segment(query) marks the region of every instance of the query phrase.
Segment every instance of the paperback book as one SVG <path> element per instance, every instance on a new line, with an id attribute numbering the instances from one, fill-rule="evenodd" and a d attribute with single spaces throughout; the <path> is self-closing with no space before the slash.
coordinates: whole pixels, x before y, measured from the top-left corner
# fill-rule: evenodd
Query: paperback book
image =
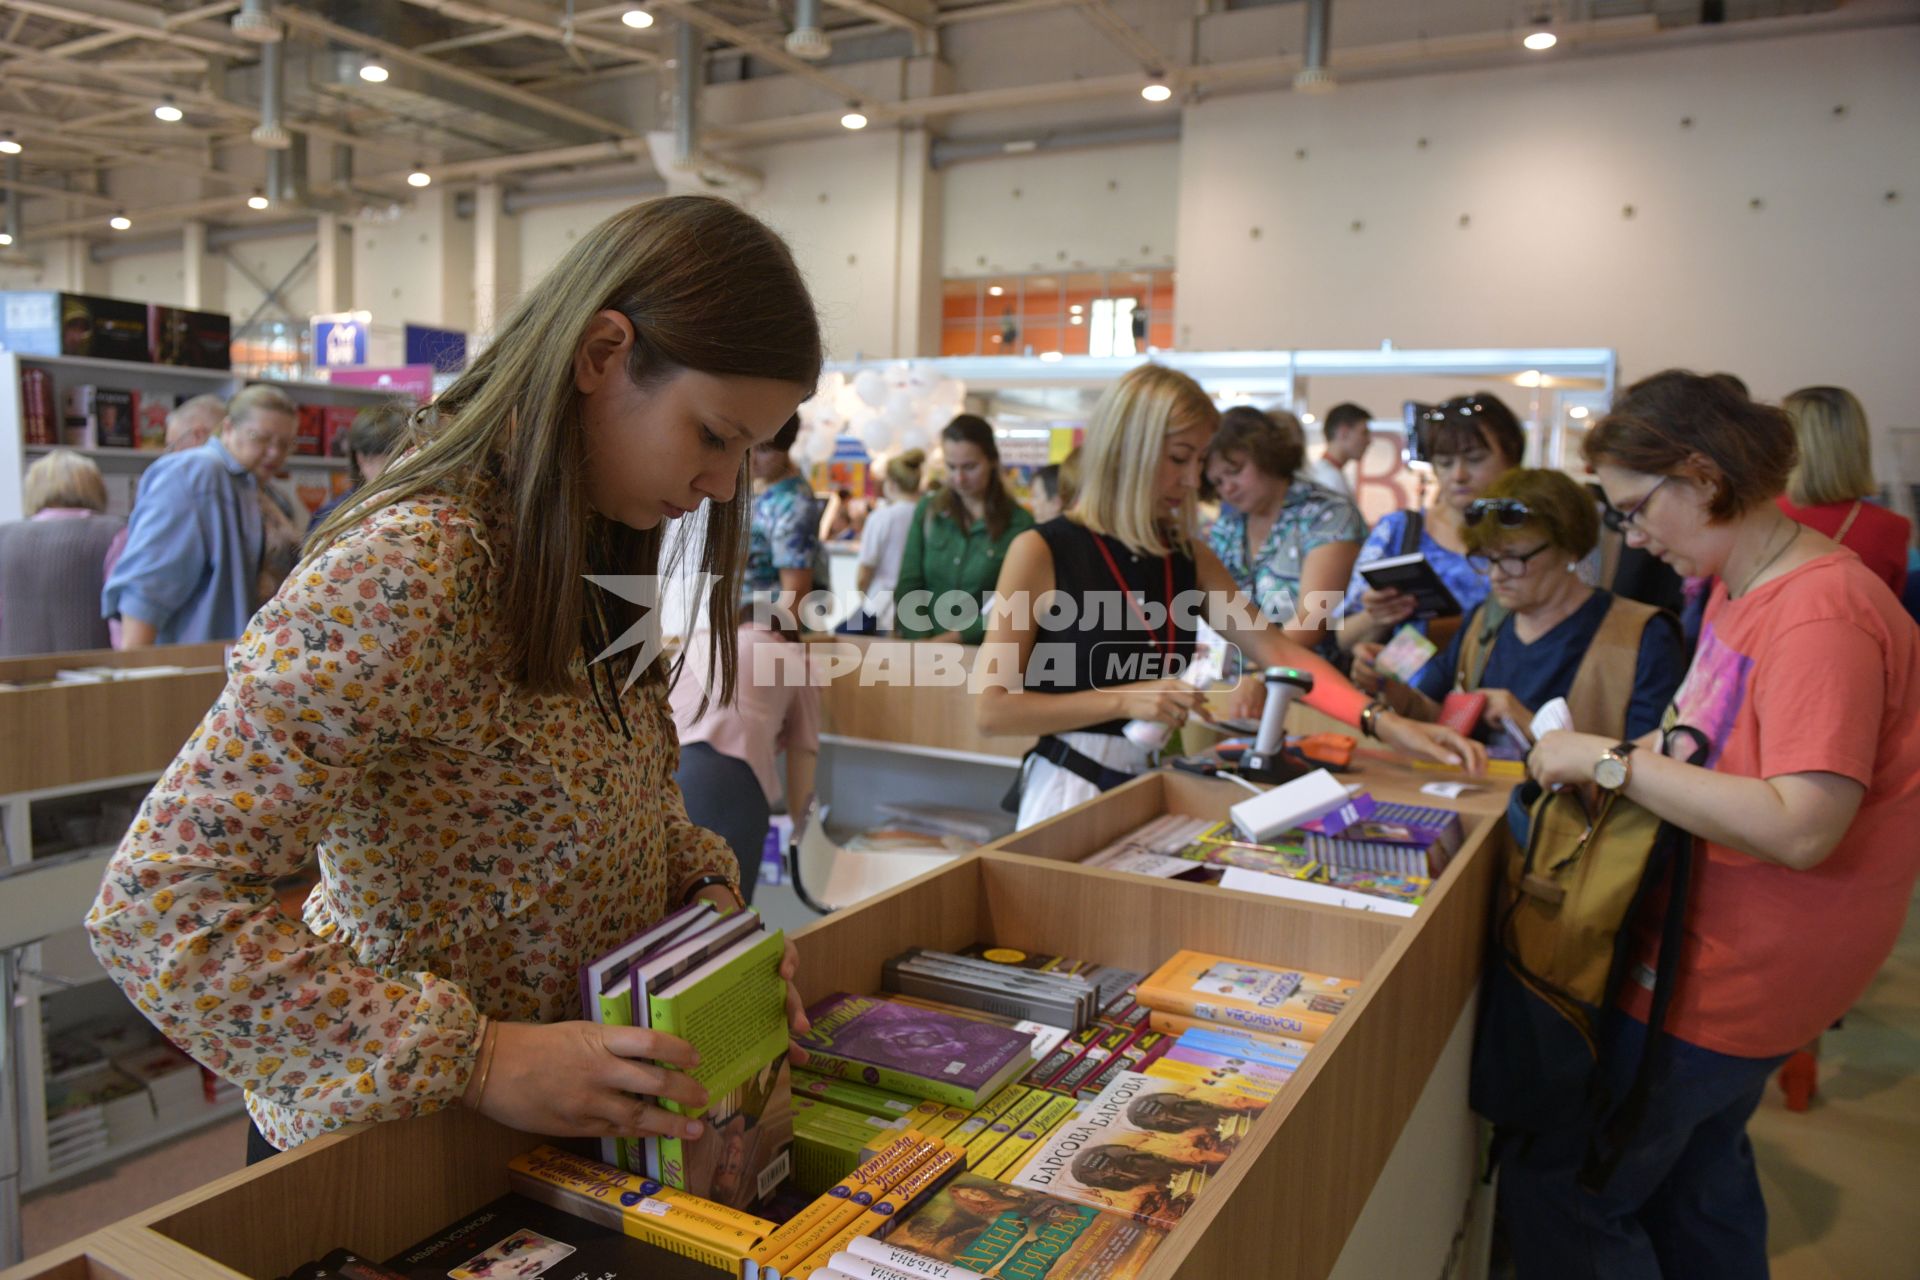
<path id="1" fill-rule="evenodd" d="M 1357 981 L 1243 961 L 1195 951 L 1180 951 L 1140 985 L 1136 998 L 1153 1009 L 1268 1034 L 1313 1041 L 1321 1038 L 1359 990 Z"/>
<path id="2" fill-rule="evenodd" d="M 1036 1148 L 1033 1156 L 1008 1181 L 1013 1184 L 1170 1229 L 1181 1219 L 1244 1138 L 1265 1102 L 1243 1094 L 1135 1073 L 1122 1073 L 1110 1086 Z"/>
<path id="3" fill-rule="evenodd" d="M 883 1262 L 887 1246 L 965 1269 L 982 1276 L 1042 1280 L 1128 1280 L 1139 1275 L 1166 1234 L 1159 1227 L 1024 1187 L 1012 1186 L 966 1172 L 951 1181 L 874 1247 L 854 1247 L 854 1254 Z"/>
<path id="4" fill-rule="evenodd" d="M 807 1010 L 812 1029 L 799 1040 L 810 1056 L 810 1070 L 970 1110 L 977 1108 L 1003 1086 L 1019 1078 L 1032 1064 L 1030 1037 L 1010 1029 L 879 998 L 838 993 Z"/>

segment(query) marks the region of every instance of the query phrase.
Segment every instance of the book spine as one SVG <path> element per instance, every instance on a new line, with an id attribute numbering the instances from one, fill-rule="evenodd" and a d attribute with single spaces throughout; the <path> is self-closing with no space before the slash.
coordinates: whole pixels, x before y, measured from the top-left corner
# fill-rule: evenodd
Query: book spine
<path id="1" fill-rule="evenodd" d="M 865 1063 L 817 1048 L 808 1047 L 808 1067 L 819 1074 L 860 1081 L 881 1089 L 969 1110 L 976 1108 L 981 1100 L 977 1090 L 880 1065 Z"/>
<path id="2" fill-rule="evenodd" d="M 1091 1080 L 1076 1091 L 1078 1096 L 1089 1097 L 1099 1095 L 1122 1071 L 1137 1071 L 1164 1053 L 1170 1041 L 1163 1033 L 1147 1030 L 1140 1033 Z"/>
<path id="3" fill-rule="evenodd" d="M 779 1228 L 752 1253 L 753 1260 L 764 1265 L 780 1252 L 791 1239 L 832 1210 L 836 1203 L 855 1197 L 893 1163 L 923 1148 L 931 1152 L 936 1146 L 918 1131 L 909 1129 L 872 1157 L 864 1161 L 827 1191 Z"/>
<path id="4" fill-rule="evenodd" d="M 978 1176 L 1003 1180 L 1039 1142 L 1043 1141 L 1077 1112 L 1078 1105 L 1075 1099 L 1061 1095 L 1050 1095 L 1040 1109 L 990 1153 L 974 1171 Z"/>
<path id="5" fill-rule="evenodd" d="M 718 1230 L 732 1231 L 763 1239 L 777 1230 L 776 1224 L 759 1216 L 671 1188 L 655 1180 L 640 1177 L 551 1146 L 543 1146 L 510 1160 L 508 1169 L 571 1192 L 595 1198 L 633 1194 L 665 1203 L 680 1216 L 700 1219 Z"/>
<path id="6" fill-rule="evenodd" d="M 1026 1091 L 1019 1103 L 995 1119 L 981 1132 L 970 1139 L 966 1145 L 967 1167 L 974 1168 L 1024 1123 L 1056 1096 L 1041 1090 Z"/>
<path id="7" fill-rule="evenodd" d="M 787 1280 L 799 1264 L 803 1263 L 889 1192 L 944 1149 L 944 1144 L 930 1141 L 919 1145 L 906 1156 L 885 1167 L 858 1192 L 844 1200 L 834 1202 L 804 1230 L 794 1235 L 785 1246 L 761 1267 L 762 1280 Z"/>
<path id="8" fill-rule="evenodd" d="M 868 1262 L 881 1269 L 864 1271 L 865 1280 L 894 1280 L 902 1275 L 909 1280 L 986 1280 L 985 1276 L 969 1269 L 927 1258 L 910 1250 L 890 1245 L 870 1237 L 856 1237 L 843 1255 L 835 1255 L 836 1259 L 844 1256 L 851 1262 Z M 853 1275 L 864 1274 L 846 1267 L 837 1261 L 833 1264 Z"/>
<path id="9" fill-rule="evenodd" d="M 853 1238 L 861 1236 L 884 1237 L 899 1222 L 918 1210 L 946 1182 L 965 1167 L 964 1155 L 959 1147 L 947 1145 L 930 1160 L 920 1166 L 822 1246 L 792 1273 L 795 1280 L 800 1280 L 827 1264 L 833 1254 L 844 1251 Z"/>
<path id="10" fill-rule="evenodd" d="M 549 1180 L 510 1167 L 509 1186 L 512 1191 L 575 1216 L 621 1231 L 624 1235 L 647 1242 L 729 1272 L 737 1272 L 741 1262 L 763 1238 L 754 1233 L 720 1228 L 681 1212 L 661 1200 L 636 1196 L 632 1205 L 622 1203 L 624 1196 L 610 1200 L 561 1186 Z"/>
<path id="11" fill-rule="evenodd" d="M 1221 1032 L 1252 1037 L 1256 1041 L 1276 1048 L 1297 1050 L 1301 1055 L 1311 1048 L 1311 1042 L 1318 1038 L 1318 1034 L 1311 1036 L 1291 1035 L 1285 1032 L 1222 1022 L 1183 1012 L 1173 1012 L 1155 1008 L 1148 1021 L 1152 1029 L 1176 1036 L 1190 1030 Z"/>

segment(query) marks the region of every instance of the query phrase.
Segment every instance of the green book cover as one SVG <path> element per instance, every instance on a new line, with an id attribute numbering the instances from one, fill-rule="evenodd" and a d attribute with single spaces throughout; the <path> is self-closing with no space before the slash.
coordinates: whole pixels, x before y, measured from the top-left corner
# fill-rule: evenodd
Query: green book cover
<path id="1" fill-rule="evenodd" d="M 796 1095 L 809 1095 L 847 1109 L 890 1120 L 898 1119 L 912 1112 L 919 1099 L 889 1092 L 854 1082 L 826 1076 L 802 1069 L 793 1072 L 793 1087 Z"/>
<path id="2" fill-rule="evenodd" d="M 786 987 L 778 972 L 786 947 L 782 932 L 755 932 L 677 981 L 646 997 L 652 1029 L 687 1040 L 700 1053 L 700 1065 L 688 1073 L 709 1091 L 708 1106 L 689 1109 L 663 1099 L 664 1108 L 703 1119 L 707 1125 L 698 1140 L 656 1139 L 661 1182 L 742 1210 L 763 1203 L 789 1172 L 793 1137 L 793 1112 L 787 1055 L 790 1035 L 786 1017 Z"/>

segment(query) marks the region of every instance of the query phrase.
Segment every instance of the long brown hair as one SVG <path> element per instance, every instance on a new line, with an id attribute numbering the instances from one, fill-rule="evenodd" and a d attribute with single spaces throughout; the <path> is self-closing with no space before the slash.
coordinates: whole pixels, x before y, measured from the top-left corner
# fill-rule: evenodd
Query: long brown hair
<path id="1" fill-rule="evenodd" d="M 976 415 L 963 413 L 952 419 L 942 431 L 941 440 L 945 444 L 966 443 L 978 448 L 990 463 L 990 474 L 984 501 L 984 517 L 990 540 L 997 540 L 1005 533 L 1013 518 L 1014 502 L 1003 480 L 1000 456 L 992 427 L 986 420 Z M 936 500 L 935 510 L 945 514 L 961 530 L 969 530 L 971 523 L 964 500 L 950 481 Z"/>
<path id="2" fill-rule="evenodd" d="M 661 563 L 663 529 L 637 530 L 597 516 L 587 502 L 586 443 L 574 370 L 576 349 L 594 315 L 619 310 L 636 332 L 626 372 L 644 389 L 683 371 L 761 378 L 814 387 L 824 358 L 813 301 L 785 243 L 763 223 L 725 200 L 699 195 L 649 200 L 614 215 L 583 236 L 503 320 L 490 344 L 457 381 L 412 421 L 413 448 L 335 511 L 310 543 L 316 555 L 372 512 L 424 492 L 463 492 L 476 477 L 493 476 L 508 500 L 512 527 L 499 614 L 505 638 L 501 667 L 535 693 L 573 693 L 572 662 L 584 647 L 590 657 L 643 618 L 644 608 L 588 586 L 587 574 L 657 575 L 672 571 Z M 720 580 L 707 601 L 723 702 L 732 700 L 735 677 L 736 584 L 745 554 L 749 488 L 743 466 L 731 503 L 707 503 L 700 568 Z M 678 669 L 657 660 L 641 674 L 647 684 L 666 683 Z M 619 688 L 613 673 L 598 663 L 588 673 L 597 700 L 601 671 Z M 684 557 L 695 538 L 675 538 L 674 562 Z"/>

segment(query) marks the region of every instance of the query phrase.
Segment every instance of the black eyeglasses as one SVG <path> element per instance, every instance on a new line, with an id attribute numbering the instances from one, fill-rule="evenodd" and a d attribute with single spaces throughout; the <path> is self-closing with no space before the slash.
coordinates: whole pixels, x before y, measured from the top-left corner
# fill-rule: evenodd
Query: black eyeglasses
<path id="1" fill-rule="evenodd" d="M 1673 476 L 1665 476 L 1629 511 L 1623 512 L 1608 503 L 1602 514 L 1604 524 L 1612 532 L 1624 532 L 1640 516 L 1653 496 Z"/>
<path id="2" fill-rule="evenodd" d="M 1530 509 L 1522 500 L 1504 499 L 1477 499 L 1470 503 L 1463 516 L 1464 524 L 1469 527 L 1477 526 L 1490 515 L 1501 528 L 1514 529 L 1522 527 L 1532 515 Z"/>
<path id="3" fill-rule="evenodd" d="M 1524 553 L 1495 555 L 1476 555 L 1468 557 L 1469 565 L 1482 576 L 1489 576 L 1495 567 L 1508 577 L 1518 577 L 1524 575 L 1531 560 L 1551 547 L 1552 543 L 1544 543 L 1532 550 Z"/>

